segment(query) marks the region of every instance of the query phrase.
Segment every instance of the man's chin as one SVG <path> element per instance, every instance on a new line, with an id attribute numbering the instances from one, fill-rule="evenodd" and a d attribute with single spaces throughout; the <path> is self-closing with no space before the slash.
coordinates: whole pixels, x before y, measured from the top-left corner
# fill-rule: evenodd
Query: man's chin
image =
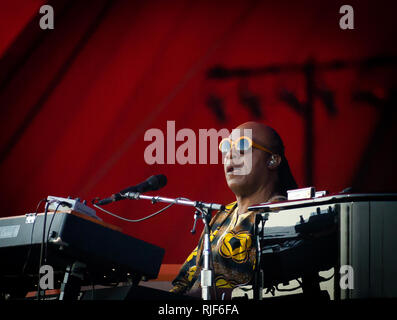
<path id="1" fill-rule="evenodd" d="M 246 182 L 245 176 L 241 175 L 228 175 L 226 178 L 226 179 L 228 186 L 234 194 L 241 194 L 245 188 Z"/>

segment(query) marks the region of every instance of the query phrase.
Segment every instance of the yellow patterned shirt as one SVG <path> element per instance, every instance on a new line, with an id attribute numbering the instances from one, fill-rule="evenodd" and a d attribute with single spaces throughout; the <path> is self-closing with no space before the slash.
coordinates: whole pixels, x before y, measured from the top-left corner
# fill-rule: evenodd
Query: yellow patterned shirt
<path id="1" fill-rule="evenodd" d="M 242 214 L 237 214 L 238 210 L 236 202 L 227 205 L 225 211 L 219 211 L 211 220 L 210 225 L 211 231 L 210 236 L 214 275 L 215 284 L 217 288 L 232 288 L 243 285 L 252 284 L 256 253 L 253 235 L 254 231 L 255 213 L 250 211 Z M 201 283 L 200 275 L 203 263 L 202 259 L 203 243 L 203 235 L 202 233 L 198 245 L 188 257 L 182 266 L 179 273 L 172 283 L 174 287 L 169 291 L 183 294 L 188 292 L 191 289 L 197 289 L 201 288 Z"/>

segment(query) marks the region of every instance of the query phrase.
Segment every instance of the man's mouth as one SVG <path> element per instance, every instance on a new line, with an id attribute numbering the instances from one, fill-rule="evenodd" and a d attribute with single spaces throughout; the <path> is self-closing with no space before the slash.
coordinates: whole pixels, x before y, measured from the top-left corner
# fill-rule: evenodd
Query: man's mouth
<path id="1" fill-rule="evenodd" d="M 226 168 L 226 173 L 229 174 L 233 174 L 239 171 L 242 167 L 241 165 L 239 166 L 233 165 L 229 164 L 231 165 L 227 165 Z"/>

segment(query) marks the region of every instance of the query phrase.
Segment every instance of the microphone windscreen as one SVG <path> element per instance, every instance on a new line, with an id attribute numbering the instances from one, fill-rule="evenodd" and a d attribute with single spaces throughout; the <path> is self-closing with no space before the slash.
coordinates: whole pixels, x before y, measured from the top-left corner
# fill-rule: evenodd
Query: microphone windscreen
<path id="1" fill-rule="evenodd" d="M 120 191 L 121 195 L 122 194 L 129 192 L 136 192 L 143 193 L 145 192 L 157 190 L 163 187 L 167 184 L 167 179 L 165 175 L 159 174 L 161 175 L 153 175 L 143 182 L 137 185 L 129 187 Z"/>
<path id="2" fill-rule="evenodd" d="M 151 185 L 151 189 L 153 190 L 157 190 L 164 187 L 167 183 L 167 179 L 165 175 L 159 174 L 161 175 L 158 175 L 152 176 L 147 179 L 147 182 Z"/>

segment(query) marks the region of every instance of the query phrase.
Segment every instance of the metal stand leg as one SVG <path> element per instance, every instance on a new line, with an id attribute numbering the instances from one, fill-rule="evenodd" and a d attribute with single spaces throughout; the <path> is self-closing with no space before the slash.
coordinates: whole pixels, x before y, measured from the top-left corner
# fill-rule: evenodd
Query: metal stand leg
<path id="1" fill-rule="evenodd" d="M 212 286 L 213 280 L 213 272 L 210 268 L 210 256 L 211 252 L 210 243 L 210 239 L 209 230 L 206 230 L 204 236 L 204 248 L 203 252 L 204 260 L 204 266 L 201 272 L 202 299 L 205 300 L 210 300 L 211 298 L 210 290 Z M 204 228 L 209 229 L 208 225 L 206 224 Z"/>
<path id="2" fill-rule="evenodd" d="M 84 278 L 84 273 L 86 266 L 85 264 L 79 262 L 75 262 L 71 265 L 68 265 L 65 273 L 63 282 L 61 286 L 61 290 L 59 300 L 77 300 L 81 289 L 82 282 Z"/>
<path id="3" fill-rule="evenodd" d="M 253 299 L 256 300 L 262 300 L 263 298 L 263 270 L 256 270 L 254 274 L 253 289 Z"/>
<path id="4" fill-rule="evenodd" d="M 204 224 L 204 234 L 203 239 L 204 243 L 203 252 L 203 257 L 204 261 L 203 264 L 203 268 L 201 272 L 202 300 L 211 300 L 211 288 L 214 287 L 214 272 L 211 268 L 210 262 L 212 252 L 211 252 L 210 229 L 209 224 L 211 217 L 211 208 L 204 208 L 200 202 L 196 202 L 195 205 L 196 210 L 195 212 L 193 229 L 190 231 L 194 234 L 195 232 L 197 219 L 202 219 Z M 216 290 L 215 293 L 215 297 L 212 297 L 216 299 Z"/>
<path id="5" fill-rule="evenodd" d="M 253 285 L 253 300 L 263 300 L 263 285 L 264 279 L 263 281 L 264 272 L 261 265 L 261 258 L 262 252 L 261 243 L 261 239 L 263 239 L 264 233 L 264 225 L 268 218 L 268 213 L 263 216 L 259 213 L 255 215 L 254 238 L 256 241 L 256 261 L 254 274 Z"/>

